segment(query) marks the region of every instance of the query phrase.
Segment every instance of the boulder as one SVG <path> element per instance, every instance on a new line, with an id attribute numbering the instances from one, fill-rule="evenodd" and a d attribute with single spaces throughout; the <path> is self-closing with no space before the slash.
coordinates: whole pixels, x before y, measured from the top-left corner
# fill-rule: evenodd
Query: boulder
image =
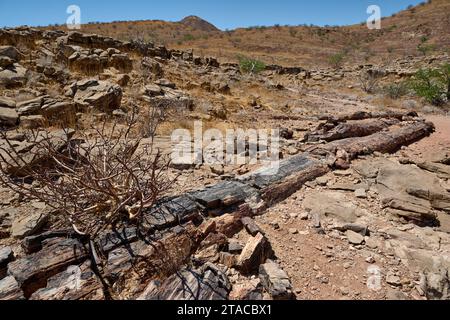
<path id="1" fill-rule="evenodd" d="M 17 111 L 21 116 L 32 115 L 38 114 L 41 108 L 44 101 L 44 97 L 38 97 L 33 99 L 24 101 L 17 103 Z"/>
<path id="2" fill-rule="evenodd" d="M 251 237 L 247 242 L 247 243 L 239 257 L 237 263 L 237 268 L 241 270 L 242 273 L 246 274 L 250 274 L 258 270 L 259 266 L 266 261 L 266 259 L 272 256 L 273 254 L 270 244 L 266 238 L 260 233 L 255 237 Z"/>
<path id="3" fill-rule="evenodd" d="M 12 66 L 14 64 L 14 60 L 8 57 L 4 56 L 0 56 L 0 68 L 6 68 Z"/>
<path id="4" fill-rule="evenodd" d="M 105 81 L 82 81 L 77 83 L 76 90 L 74 97 L 75 103 L 81 107 L 86 108 L 92 107 L 98 111 L 107 112 L 111 112 L 116 109 L 120 108 L 121 104 L 122 94 L 122 90 L 119 85 L 110 83 Z"/>
<path id="5" fill-rule="evenodd" d="M 285 271 L 283 271 L 277 263 L 269 259 L 267 262 L 259 267 L 259 277 L 263 286 L 271 296 L 275 300 L 287 300 L 295 298 L 292 291 L 292 286 L 289 278 Z"/>
<path id="6" fill-rule="evenodd" d="M 0 107 L 0 125 L 5 126 L 15 126 L 18 122 L 19 118 L 19 114 L 17 113 L 15 109 Z"/>
<path id="7" fill-rule="evenodd" d="M 20 61 L 23 55 L 15 47 L 11 46 L 0 46 L 0 56 L 5 56 L 15 61 L 15 62 Z"/>
<path id="8" fill-rule="evenodd" d="M 20 65 L 16 63 L 14 65 L 10 66 L 9 67 L 2 70 L 0 70 L 0 86 L 3 86 L 9 88 L 22 86 L 26 83 L 28 70 Z"/>
<path id="9" fill-rule="evenodd" d="M 0 97 L 0 108 L 9 108 L 13 109 L 16 108 L 16 102 L 12 99 L 5 97 Z"/>

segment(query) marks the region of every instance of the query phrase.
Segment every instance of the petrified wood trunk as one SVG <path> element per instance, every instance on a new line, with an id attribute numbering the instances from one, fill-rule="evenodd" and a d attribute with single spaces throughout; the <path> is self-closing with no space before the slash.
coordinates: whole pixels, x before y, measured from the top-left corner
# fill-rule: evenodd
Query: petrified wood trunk
<path id="1" fill-rule="evenodd" d="M 310 142 L 315 141 L 323 140 L 329 142 L 337 140 L 342 139 L 353 137 L 361 137 L 365 136 L 370 135 L 383 130 L 391 126 L 399 123 L 399 119 L 391 118 L 389 119 L 377 119 L 368 121 L 348 122 L 340 123 L 335 127 L 329 130 L 320 130 L 324 132 L 315 132 L 307 134 L 305 140 Z"/>
<path id="2" fill-rule="evenodd" d="M 336 141 L 329 143 L 317 150 L 320 154 L 320 149 L 329 151 L 334 153 L 338 150 L 344 150 L 349 154 L 352 159 L 362 154 L 369 154 L 374 152 L 389 153 L 394 152 L 403 146 L 406 146 L 418 140 L 431 134 L 435 129 L 433 124 L 428 122 L 413 122 L 415 123 L 408 124 L 400 128 L 388 131 L 379 132 L 365 137 L 349 138 Z"/>

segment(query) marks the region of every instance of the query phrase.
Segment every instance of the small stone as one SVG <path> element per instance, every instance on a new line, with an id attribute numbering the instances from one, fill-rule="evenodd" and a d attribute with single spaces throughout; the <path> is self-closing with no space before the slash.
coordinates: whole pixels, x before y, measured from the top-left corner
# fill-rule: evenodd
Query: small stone
<path id="1" fill-rule="evenodd" d="M 347 230 L 345 234 L 350 244 L 357 245 L 359 245 L 363 243 L 364 241 L 364 237 L 360 234 L 350 230 Z"/>
<path id="2" fill-rule="evenodd" d="M 294 235 L 299 233 L 299 231 L 298 230 L 294 228 L 290 228 L 289 231 L 290 234 L 294 234 Z"/>
<path id="3" fill-rule="evenodd" d="M 374 264 L 376 262 L 374 258 L 373 257 L 369 257 L 365 259 L 366 262 L 370 264 Z"/>
<path id="4" fill-rule="evenodd" d="M 308 220 L 309 216 L 310 215 L 306 212 L 302 212 L 300 216 L 300 219 L 303 220 Z"/>
<path id="5" fill-rule="evenodd" d="M 386 276 L 386 282 L 391 285 L 396 286 L 396 287 L 401 286 L 401 281 L 400 277 L 397 276 L 391 273 Z"/>
<path id="6" fill-rule="evenodd" d="M 355 190 L 355 196 L 358 198 L 364 199 L 368 197 L 367 196 L 365 189 L 359 189 Z"/>

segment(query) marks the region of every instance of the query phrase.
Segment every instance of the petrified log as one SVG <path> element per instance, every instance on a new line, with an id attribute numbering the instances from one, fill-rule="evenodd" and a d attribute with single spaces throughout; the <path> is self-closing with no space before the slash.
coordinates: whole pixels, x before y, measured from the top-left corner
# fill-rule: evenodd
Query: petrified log
<path id="1" fill-rule="evenodd" d="M 177 224 L 189 222 L 194 220 L 200 216 L 201 206 L 187 195 L 183 195 L 177 197 L 160 201 L 157 205 L 145 212 L 144 217 L 144 222 L 148 228 L 160 230 L 177 225 Z"/>
<path id="2" fill-rule="evenodd" d="M 24 300 L 25 298 L 22 291 L 19 286 L 18 282 L 12 276 L 8 276 L 0 281 L 0 300 Z"/>
<path id="3" fill-rule="evenodd" d="M 227 300 L 231 287 L 228 277 L 213 264 L 208 263 L 199 270 L 195 270 L 187 268 L 179 271 L 161 283 L 157 281 L 152 281 L 137 300 Z"/>
<path id="4" fill-rule="evenodd" d="M 364 137 L 350 138 L 334 141 L 318 148 L 313 153 L 320 153 L 320 149 L 329 151 L 335 153 L 339 150 L 345 150 L 352 159 L 362 154 L 369 154 L 377 151 L 383 153 L 390 153 L 394 152 L 403 146 L 406 146 L 418 140 L 431 134 L 435 128 L 433 124 L 428 122 L 415 122 L 394 130 L 380 132 Z"/>
<path id="5" fill-rule="evenodd" d="M 243 203 L 248 199 L 252 197 L 257 197 L 257 190 L 256 190 L 247 184 L 239 182 L 231 181 L 233 182 L 223 182 L 203 190 L 191 193 L 190 196 L 209 210 L 214 209 L 224 208 L 236 206 Z"/>
<path id="6" fill-rule="evenodd" d="M 383 130 L 391 126 L 399 123 L 399 120 L 393 118 L 388 119 L 377 119 L 368 121 L 346 122 L 338 124 L 338 125 L 330 130 L 321 130 L 322 132 L 316 132 L 310 133 L 306 135 L 304 140 L 311 142 L 323 140 L 329 142 L 337 140 L 342 139 L 353 137 L 361 137 L 370 135 Z"/>
<path id="7" fill-rule="evenodd" d="M 63 272 L 52 277 L 48 280 L 46 288 L 38 289 L 30 298 L 30 300 L 103 300 L 104 296 L 101 282 L 98 279 L 90 267 L 90 262 L 85 262 L 80 266 L 74 265 L 70 266 Z"/>
<path id="8" fill-rule="evenodd" d="M 347 114 L 335 116 L 326 115 L 319 118 L 321 120 L 325 120 L 329 122 L 336 123 L 352 120 L 359 120 L 379 118 L 395 118 L 401 121 L 405 117 L 416 117 L 419 115 L 415 112 L 399 112 L 395 111 L 379 112 L 370 112 L 361 111 L 350 114 Z"/>
<path id="9" fill-rule="evenodd" d="M 46 282 L 48 278 L 62 271 L 70 265 L 84 261 L 88 257 L 88 253 L 78 240 L 70 239 L 55 238 L 46 243 L 42 250 L 36 253 L 9 263 L 7 272 L 15 278 L 24 292 L 25 296 L 28 297 L 35 291 L 46 286 Z"/>

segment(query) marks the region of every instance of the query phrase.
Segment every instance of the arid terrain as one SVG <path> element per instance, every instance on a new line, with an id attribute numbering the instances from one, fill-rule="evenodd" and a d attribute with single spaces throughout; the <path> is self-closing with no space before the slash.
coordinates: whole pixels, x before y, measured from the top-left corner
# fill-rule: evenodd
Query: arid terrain
<path id="1" fill-rule="evenodd" d="M 426 100 L 405 85 L 417 79 L 419 69 L 436 70 L 450 62 L 450 1 L 434 0 L 383 20 L 383 29 L 370 31 L 365 26 L 331 27 L 263 27 L 222 32 L 200 18 L 190 17 L 178 23 L 158 21 L 119 22 L 83 25 L 80 31 L 68 31 L 60 27 L 0 29 L 0 161 L 1 165 L 0 214 L 0 300 L 101 300 L 105 299 L 144 300 L 289 300 L 351 299 L 356 300 L 450 300 L 450 109 L 448 94 Z M 275 171 L 262 162 L 239 165 L 164 162 L 176 146 L 170 137 L 176 128 L 194 132 L 194 122 L 201 122 L 204 129 L 280 129 L 280 170 Z M 247 55 L 252 63 L 261 60 L 266 64 L 259 70 L 249 70 L 236 56 Z M 344 52 L 343 60 L 330 64 L 330 55 Z M 243 155 L 248 157 L 251 142 L 247 142 Z M 417 46 L 432 46 L 421 53 Z M 258 150 L 257 159 L 263 158 L 264 151 Z M 200 158 L 211 156 L 206 149 Z"/>

